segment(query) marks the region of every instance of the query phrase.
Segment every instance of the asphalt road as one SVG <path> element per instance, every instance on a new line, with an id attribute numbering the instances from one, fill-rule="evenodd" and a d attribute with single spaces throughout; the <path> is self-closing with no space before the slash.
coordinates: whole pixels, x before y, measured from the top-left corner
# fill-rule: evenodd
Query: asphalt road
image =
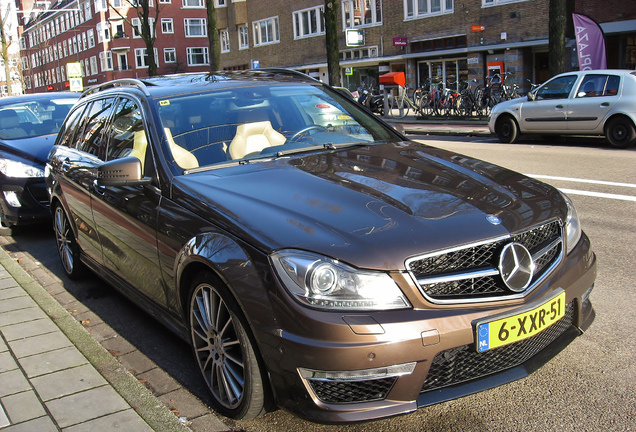
<path id="1" fill-rule="evenodd" d="M 221 419 L 231 430 L 263 431 L 436 431 L 627 431 L 636 429 L 636 343 L 636 291 L 633 286 L 636 278 L 636 149 L 617 150 L 607 147 L 602 141 L 574 138 L 551 142 L 529 140 L 513 145 L 501 145 L 491 138 L 411 136 L 421 142 L 473 156 L 535 176 L 567 192 L 575 203 L 584 229 L 590 237 L 598 259 L 599 274 L 592 298 L 598 316 L 589 331 L 541 369 L 525 379 L 474 395 L 423 409 L 404 416 L 356 425 L 331 426 L 308 423 L 280 410 L 253 421 L 239 423 Z M 96 278 L 88 278 L 80 282 L 71 282 L 64 278 L 58 259 L 53 235 L 48 226 L 15 231 L 1 230 L 9 243 L 8 250 L 24 252 L 23 266 L 28 269 L 40 268 L 61 278 L 66 290 L 153 363 L 171 376 L 186 390 L 205 402 L 206 392 L 200 381 L 188 346 L 169 333 L 112 289 Z M 72 301 L 67 308 L 76 307 Z"/>

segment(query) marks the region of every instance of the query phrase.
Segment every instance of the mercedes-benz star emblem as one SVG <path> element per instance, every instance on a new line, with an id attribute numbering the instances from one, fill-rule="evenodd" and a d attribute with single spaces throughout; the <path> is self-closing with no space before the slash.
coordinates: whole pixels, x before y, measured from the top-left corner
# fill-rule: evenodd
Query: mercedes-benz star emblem
<path id="1" fill-rule="evenodd" d="M 522 292 L 529 286 L 533 279 L 535 267 L 531 254 L 526 247 L 519 243 L 515 242 L 506 245 L 503 249 L 500 256 L 498 269 L 505 284 L 512 292 Z"/>

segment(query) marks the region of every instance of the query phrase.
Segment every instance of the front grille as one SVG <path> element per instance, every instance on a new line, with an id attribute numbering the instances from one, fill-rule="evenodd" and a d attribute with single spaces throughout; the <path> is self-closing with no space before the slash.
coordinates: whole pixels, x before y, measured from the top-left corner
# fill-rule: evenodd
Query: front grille
<path id="1" fill-rule="evenodd" d="M 559 220 L 554 220 L 528 230 L 501 238 L 452 250 L 439 252 L 408 260 L 406 265 L 425 297 L 434 302 L 447 302 L 483 301 L 489 298 L 499 298 L 503 296 L 518 296 L 519 294 L 508 289 L 497 271 L 500 254 L 505 245 L 514 242 L 523 244 L 532 255 L 536 267 L 533 279 L 528 290 L 549 273 L 550 269 L 559 262 L 563 253 L 562 230 Z"/>
<path id="2" fill-rule="evenodd" d="M 384 378 L 371 380 L 355 381 L 308 380 L 309 384 L 316 395 L 322 402 L 331 404 L 367 402 L 380 400 L 384 400 L 398 378 L 396 377 Z"/>
<path id="3" fill-rule="evenodd" d="M 522 364 L 534 356 L 549 345 L 568 329 L 572 325 L 574 313 L 574 305 L 572 301 L 567 305 L 565 316 L 560 320 L 540 333 L 530 338 L 505 346 L 479 353 L 474 349 L 474 345 L 466 345 L 441 352 L 437 354 L 433 361 L 425 382 L 421 390 L 422 393 L 484 377 Z"/>

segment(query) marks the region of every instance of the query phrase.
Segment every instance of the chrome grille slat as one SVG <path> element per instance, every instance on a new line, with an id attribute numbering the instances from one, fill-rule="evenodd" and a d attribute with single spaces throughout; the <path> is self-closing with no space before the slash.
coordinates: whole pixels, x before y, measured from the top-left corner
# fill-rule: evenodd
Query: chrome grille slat
<path id="1" fill-rule="evenodd" d="M 534 227 L 525 231 L 462 247 L 425 255 L 407 260 L 406 266 L 424 296 L 431 301 L 437 303 L 448 303 L 490 301 L 520 297 L 525 294 L 510 291 L 503 282 L 497 269 L 500 252 L 507 243 L 516 242 L 523 244 L 532 254 L 535 265 L 535 275 L 531 284 L 525 292 L 529 291 L 553 269 L 561 260 L 563 253 L 562 227 L 558 220 L 553 220 L 542 225 Z"/>

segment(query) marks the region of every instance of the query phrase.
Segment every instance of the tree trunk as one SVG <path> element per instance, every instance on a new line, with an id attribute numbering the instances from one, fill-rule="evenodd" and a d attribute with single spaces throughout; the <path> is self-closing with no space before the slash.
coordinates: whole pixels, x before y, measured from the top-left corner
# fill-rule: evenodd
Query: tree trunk
<path id="1" fill-rule="evenodd" d="M 565 72 L 565 56 L 566 18 L 566 0 L 550 0 L 549 7 L 549 63 L 548 67 L 550 76 Z"/>
<path id="2" fill-rule="evenodd" d="M 215 72 L 221 69 L 220 52 L 220 46 L 219 35 L 216 23 L 216 12 L 213 0 L 206 0 L 207 16 L 207 28 L 209 43 L 209 57 L 210 71 Z"/>
<path id="3" fill-rule="evenodd" d="M 326 37 L 326 45 L 328 69 L 329 84 L 333 86 L 341 86 L 339 58 L 338 31 L 337 19 L 339 6 L 339 0 L 325 0 L 325 12 L 324 10 Z"/>

